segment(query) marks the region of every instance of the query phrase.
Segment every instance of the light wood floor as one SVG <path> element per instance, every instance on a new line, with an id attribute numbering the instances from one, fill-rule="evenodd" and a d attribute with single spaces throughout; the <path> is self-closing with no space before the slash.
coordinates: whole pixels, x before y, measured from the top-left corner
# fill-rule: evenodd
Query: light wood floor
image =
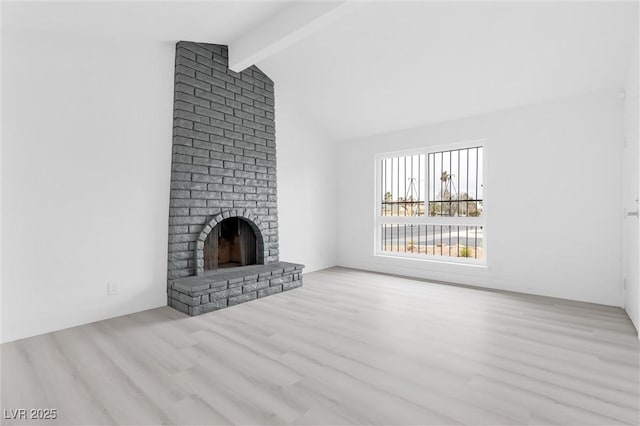
<path id="1" fill-rule="evenodd" d="M 629 319 L 621 309 L 562 300 L 436 284 L 340 268 L 305 274 L 303 288 L 190 319 L 170 308 L 160 308 L 2 345 L 2 408 L 58 408 L 59 419 L 39 424 L 503 424 L 639 424 L 639 343 Z M 5 424 L 34 423 L 9 421 Z"/>

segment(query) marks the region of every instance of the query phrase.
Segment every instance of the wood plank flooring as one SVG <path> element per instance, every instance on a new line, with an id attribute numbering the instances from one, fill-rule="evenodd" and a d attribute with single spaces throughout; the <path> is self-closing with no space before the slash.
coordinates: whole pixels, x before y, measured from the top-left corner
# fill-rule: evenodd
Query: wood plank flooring
<path id="1" fill-rule="evenodd" d="M 2 409 L 57 408 L 58 416 L 54 421 L 2 420 L 3 424 L 443 424 L 504 425 L 539 424 L 590 425 L 639 424 L 639 341 L 629 320 L 622 309 L 563 300 L 437 284 L 341 268 L 305 274 L 302 288 L 193 318 L 166 307 L 107 320 L 2 345 Z"/>

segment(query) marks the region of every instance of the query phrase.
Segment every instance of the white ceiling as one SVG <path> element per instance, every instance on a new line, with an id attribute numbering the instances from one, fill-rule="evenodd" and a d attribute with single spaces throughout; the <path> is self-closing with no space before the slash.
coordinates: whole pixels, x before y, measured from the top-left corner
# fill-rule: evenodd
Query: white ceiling
<path id="1" fill-rule="evenodd" d="M 182 40 L 227 44 L 278 12 L 289 4 L 281 1 L 172 1 L 161 2 L 153 1 L 82 1 L 60 2 L 2 1 L 3 14 L 2 25 L 7 28 L 38 30 L 125 40 L 177 41 Z"/>
<path id="2" fill-rule="evenodd" d="M 408 2 L 389 1 L 363 3 L 340 19 L 258 64 L 275 82 L 278 90 L 298 94 L 299 108 L 331 137 L 338 140 L 464 117 L 545 100 L 603 89 L 621 87 L 638 23 L 637 2 Z M 237 1 L 233 2 L 181 2 L 33 3 L 3 3 L 3 27 L 51 31 L 112 38 L 168 41 L 187 40 L 228 44 L 287 7 L 287 3 L 266 1 L 256 2 Z"/>
<path id="3" fill-rule="evenodd" d="M 363 5 L 339 21 L 260 64 L 281 88 L 287 86 L 300 93 L 300 108 L 304 110 L 334 138 L 342 139 L 453 119 L 579 93 L 621 86 L 632 48 L 633 28 L 637 23 L 636 4 L 557 2 L 520 3 L 497 2 L 493 3 L 380 2 Z"/>

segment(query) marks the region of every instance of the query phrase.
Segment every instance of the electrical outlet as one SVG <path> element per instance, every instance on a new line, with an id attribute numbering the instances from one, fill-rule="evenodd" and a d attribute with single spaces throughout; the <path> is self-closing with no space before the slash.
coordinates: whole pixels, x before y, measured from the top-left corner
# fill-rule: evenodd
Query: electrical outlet
<path id="1" fill-rule="evenodd" d="M 117 294 L 117 284 L 112 282 L 108 282 L 107 285 L 107 295 L 112 296 Z"/>

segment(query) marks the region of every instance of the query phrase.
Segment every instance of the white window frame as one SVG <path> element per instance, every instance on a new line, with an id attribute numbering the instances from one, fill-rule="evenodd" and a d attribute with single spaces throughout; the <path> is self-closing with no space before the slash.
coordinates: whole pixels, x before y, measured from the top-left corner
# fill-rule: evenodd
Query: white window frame
<path id="1" fill-rule="evenodd" d="M 462 265 L 486 266 L 488 258 L 488 246 L 486 221 L 489 213 L 489 209 L 486 173 L 487 169 L 488 147 L 487 138 L 422 147 L 411 149 L 375 154 L 375 170 L 374 175 L 375 179 L 374 214 L 374 256 L 386 257 Z M 425 202 L 425 216 L 382 216 L 380 207 L 382 203 L 381 172 L 381 163 L 383 159 L 412 155 L 424 155 L 427 162 L 429 153 L 470 148 L 479 146 L 483 147 L 482 166 L 483 202 L 482 216 L 477 217 L 443 216 L 428 216 L 427 181 L 421 189 L 421 195 Z M 479 259 L 451 256 L 443 256 L 402 252 L 383 251 L 380 246 L 382 224 L 407 224 L 457 226 L 481 226 L 483 230 L 483 257 Z"/>

